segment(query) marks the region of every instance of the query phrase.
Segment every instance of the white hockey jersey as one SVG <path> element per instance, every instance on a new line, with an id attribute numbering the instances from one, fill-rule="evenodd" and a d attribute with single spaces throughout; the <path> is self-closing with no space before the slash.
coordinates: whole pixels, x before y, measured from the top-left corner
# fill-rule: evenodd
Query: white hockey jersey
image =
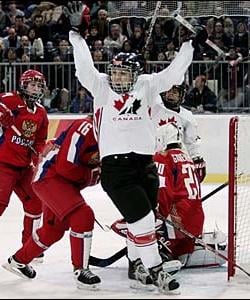
<path id="1" fill-rule="evenodd" d="M 155 104 L 152 109 L 152 116 L 155 127 L 156 128 L 170 122 L 174 122 L 178 127 L 182 136 L 182 140 L 186 149 L 188 152 L 191 158 L 197 157 L 198 156 L 202 156 L 200 149 L 201 139 L 198 134 L 198 128 L 197 122 L 192 112 L 188 110 L 181 106 L 180 107 L 180 112 L 176 112 L 172 110 L 165 107 L 161 98 L 158 94 Z"/>
<path id="2" fill-rule="evenodd" d="M 151 110 L 153 104 L 159 93 L 169 89 L 174 85 L 179 84 L 183 81 L 185 73 L 192 61 L 193 55 L 193 49 L 191 41 L 183 43 L 181 48 L 178 54 L 169 67 L 158 73 L 140 75 L 132 91 L 124 94 L 118 94 L 111 89 L 107 74 L 99 73 L 95 67 L 88 47 L 84 39 L 76 32 L 70 30 L 69 37 L 70 41 L 73 46 L 73 51 L 77 77 L 80 82 L 94 97 L 94 119 L 96 136 L 99 144 L 100 156 L 102 158 L 109 155 L 116 154 L 122 154 L 132 152 L 143 154 L 153 155 L 155 148 L 155 128 L 152 121 Z"/>

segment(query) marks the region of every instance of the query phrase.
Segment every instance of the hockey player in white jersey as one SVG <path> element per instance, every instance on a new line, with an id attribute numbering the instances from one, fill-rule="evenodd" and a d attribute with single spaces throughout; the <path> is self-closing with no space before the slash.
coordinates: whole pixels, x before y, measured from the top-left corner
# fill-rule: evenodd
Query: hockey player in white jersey
<path id="1" fill-rule="evenodd" d="M 158 94 L 169 89 L 174 85 L 179 84 L 183 81 L 184 75 L 192 61 L 194 48 L 191 40 L 182 44 L 180 51 L 169 67 L 158 73 L 147 75 L 141 75 L 143 69 L 138 55 L 133 53 L 120 53 L 114 58 L 109 67 L 109 74 L 99 73 L 95 67 L 88 47 L 84 39 L 79 33 L 83 26 L 79 26 L 81 14 L 81 1 L 75 1 L 78 5 L 72 4 L 66 9 L 72 25 L 72 29 L 69 34 L 69 38 L 72 45 L 76 70 L 76 75 L 81 84 L 90 91 L 94 98 L 94 112 L 96 136 L 98 140 L 101 160 L 101 182 L 102 186 L 126 221 L 128 229 L 127 239 L 129 264 L 128 277 L 145 287 L 157 286 L 160 292 L 165 293 L 179 289 L 179 284 L 171 275 L 167 273 L 158 250 L 155 228 L 155 219 L 154 210 L 156 206 L 159 181 L 157 170 L 152 158 L 155 148 L 155 131 L 151 115 L 151 109 Z"/>
<path id="2" fill-rule="evenodd" d="M 174 122 L 178 127 L 182 136 L 182 141 L 191 158 L 193 159 L 195 165 L 196 171 L 198 177 L 200 182 L 202 182 L 206 175 L 206 162 L 205 162 L 201 152 L 201 139 L 198 133 L 197 122 L 192 112 L 188 110 L 181 105 L 183 103 L 186 87 L 184 82 L 179 85 L 174 85 L 167 91 L 162 92 L 157 98 L 154 106 L 152 110 L 152 114 L 155 126 L 157 128 L 166 124 L 170 122 Z"/>

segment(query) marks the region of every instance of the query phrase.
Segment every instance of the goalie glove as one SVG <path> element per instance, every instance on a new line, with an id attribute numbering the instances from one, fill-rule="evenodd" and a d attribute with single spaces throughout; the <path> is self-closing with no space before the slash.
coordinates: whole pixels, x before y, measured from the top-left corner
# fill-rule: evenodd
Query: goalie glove
<path id="1" fill-rule="evenodd" d="M 206 163 L 202 157 L 197 157 L 193 158 L 193 161 L 195 166 L 196 174 L 198 178 L 200 183 L 203 182 L 204 179 L 206 175 Z"/>
<path id="2" fill-rule="evenodd" d="M 14 117 L 11 111 L 7 106 L 2 103 L 0 103 L 0 125 L 6 128 L 11 127 L 14 123 Z"/>
<path id="3" fill-rule="evenodd" d="M 65 16 L 69 18 L 72 29 L 73 30 L 83 35 L 88 28 L 90 19 L 89 13 L 89 9 L 86 5 L 81 2 L 83 1 L 69 1 L 65 7 L 64 5 L 63 11 Z"/>

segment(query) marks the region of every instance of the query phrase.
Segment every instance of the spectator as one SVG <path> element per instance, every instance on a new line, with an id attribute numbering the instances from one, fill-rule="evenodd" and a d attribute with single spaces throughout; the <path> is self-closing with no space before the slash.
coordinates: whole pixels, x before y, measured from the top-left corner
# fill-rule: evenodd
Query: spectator
<path id="1" fill-rule="evenodd" d="M 110 36 L 109 36 L 104 39 L 104 48 L 109 49 L 112 51 L 113 55 L 118 53 L 122 47 L 124 41 L 127 40 L 127 37 L 122 34 L 120 25 L 116 23 L 115 23 L 111 25 L 110 34 Z"/>
<path id="2" fill-rule="evenodd" d="M 90 49 L 92 49 L 93 45 L 95 41 L 100 39 L 97 26 L 95 25 L 91 25 L 89 31 L 90 31 L 88 37 L 87 35 L 86 41 Z"/>
<path id="3" fill-rule="evenodd" d="M 43 21 L 43 16 L 40 14 L 38 14 L 34 16 L 34 20 L 32 25 L 31 27 L 35 30 L 36 34 L 36 36 L 41 38 L 44 44 L 45 43 L 49 40 L 49 33 L 48 26 L 45 25 Z"/>
<path id="4" fill-rule="evenodd" d="M 30 41 L 31 47 L 31 61 L 43 61 L 44 57 L 44 46 L 43 42 L 41 38 L 37 36 L 35 28 L 30 28 L 28 32 L 28 37 Z"/>
<path id="5" fill-rule="evenodd" d="M 7 24 L 7 18 L 6 14 L 2 9 L 2 1 L 0 1 L 0 32 L 4 32 L 2 31 L 6 28 Z"/>
<path id="6" fill-rule="evenodd" d="M 23 16 L 24 18 L 24 12 L 22 10 L 18 9 L 17 9 L 15 1 L 9 1 L 7 13 L 6 14 L 9 20 L 10 26 L 13 25 L 15 25 L 15 20 L 16 16 Z"/>
<path id="7" fill-rule="evenodd" d="M 200 112 L 198 113 L 215 112 L 217 111 L 217 98 L 213 91 L 207 86 L 207 80 L 205 76 L 204 75 L 200 75 L 196 77 L 195 82 L 195 87 L 188 91 L 186 96 L 185 99 L 184 106 L 188 108 L 191 108 L 192 113 Z"/>
<path id="8" fill-rule="evenodd" d="M 142 51 L 143 48 L 145 44 L 145 32 L 142 26 L 138 24 L 134 26 L 134 29 L 130 38 L 131 43 L 132 51 L 138 52 Z"/>
<path id="9" fill-rule="evenodd" d="M 152 34 L 154 44 L 158 53 L 164 51 L 165 49 L 165 47 L 168 41 L 168 38 L 163 31 L 162 26 L 160 23 L 156 23 L 154 27 L 153 34 L 153 36 Z"/>
<path id="10" fill-rule="evenodd" d="M 65 39 L 61 39 L 59 42 L 58 49 L 58 55 L 60 58 L 60 60 L 64 62 L 68 62 L 73 61 L 72 47 L 70 46 L 69 41 Z"/>
<path id="11" fill-rule="evenodd" d="M 21 35 L 20 43 L 20 47 L 16 49 L 17 57 L 20 61 L 22 57 L 25 54 L 29 56 L 30 58 L 31 54 L 31 44 L 27 35 L 23 35 L 22 37 Z"/>
<path id="12" fill-rule="evenodd" d="M 226 17 L 224 20 L 224 33 L 226 37 L 230 40 L 230 45 L 233 44 L 234 38 L 234 24 L 231 18 L 230 17 Z"/>
<path id="13" fill-rule="evenodd" d="M 15 28 L 9 28 L 8 32 L 8 36 L 7 36 L 3 38 L 3 42 L 5 50 L 6 51 L 10 48 L 16 48 L 20 47 L 20 36 L 17 35 L 16 32 Z"/>
<path id="14" fill-rule="evenodd" d="M 173 41 L 169 41 L 167 44 L 167 51 L 165 53 L 167 62 L 168 61 L 172 61 L 176 56 L 178 52 L 175 49 L 175 47 Z"/>
<path id="15" fill-rule="evenodd" d="M 97 19 L 93 19 L 91 22 L 91 26 L 94 25 L 95 25 L 97 29 L 99 34 L 99 38 L 102 40 L 103 40 L 108 36 L 109 28 L 108 13 L 106 9 L 99 9 L 98 12 Z"/>
<path id="16" fill-rule="evenodd" d="M 238 52 L 242 53 L 243 57 L 245 57 L 249 55 L 248 50 L 249 52 L 249 48 L 248 39 L 250 33 L 247 31 L 247 27 L 245 23 L 246 22 L 239 22 L 237 25 L 236 29 L 236 33 L 234 39 L 234 45 L 236 48 L 237 52 Z"/>
<path id="17" fill-rule="evenodd" d="M 17 35 L 21 36 L 26 35 L 28 34 L 29 26 L 24 23 L 24 17 L 21 15 L 17 15 L 15 18 L 15 28 Z"/>
<path id="18" fill-rule="evenodd" d="M 214 32 L 213 33 L 210 37 L 211 40 L 219 47 L 223 50 L 226 50 L 226 52 L 231 44 L 231 41 L 229 37 L 225 34 L 224 29 L 223 23 L 220 21 L 216 21 L 218 22 L 215 22 Z"/>
<path id="19" fill-rule="evenodd" d="M 78 89 L 77 95 L 73 98 L 70 108 L 70 112 L 73 113 L 92 113 L 93 111 L 93 98 L 92 98 L 84 87 L 80 86 Z"/>

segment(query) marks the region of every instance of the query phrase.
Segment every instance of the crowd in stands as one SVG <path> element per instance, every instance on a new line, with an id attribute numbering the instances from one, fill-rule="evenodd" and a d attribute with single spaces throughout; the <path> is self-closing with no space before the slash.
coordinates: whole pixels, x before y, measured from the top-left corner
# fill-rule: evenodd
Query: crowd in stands
<path id="1" fill-rule="evenodd" d="M 62 112 L 83 113 L 92 111 L 92 97 L 86 90 L 74 82 L 72 69 L 73 63 L 72 48 L 68 39 L 68 33 L 70 29 L 70 23 L 63 11 L 63 5 L 59 5 L 59 2 L 28 1 L 24 3 L 17 1 L 0 1 L 0 63 L 6 63 L 10 64 L 20 62 L 39 66 L 39 63 L 52 62 L 57 66 L 54 70 L 44 67 L 42 71 L 49 76 L 49 87 L 44 102 L 49 112 Z M 194 61 L 199 61 L 199 64 L 194 64 L 187 81 L 187 91 L 185 105 L 195 112 L 214 112 L 223 111 L 224 106 L 233 107 L 250 107 L 249 88 L 248 64 L 243 64 L 242 60 L 249 60 L 249 43 L 248 16 L 228 16 L 219 18 L 213 17 L 193 18 L 188 20 L 194 25 L 202 25 L 206 26 L 209 38 L 225 52 L 227 56 L 221 57 L 209 46 L 196 48 L 194 54 Z M 172 18 L 158 18 L 152 32 L 152 36 L 146 50 L 144 47 L 150 20 L 142 18 L 122 18 L 109 20 L 109 12 L 115 9 L 113 1 L 83 1 L 86 5 L 82 16 L 89 19 L 89 27 L 86 36 L 86 40 L 98 69 L 105 72 L 107 64 L 117 52 L 137 52 L 142 53 L 146 61 L 160 62 L 157 64 L 145 64 L 146 72 L 159 71 L 162 63 L 169 64 L 177 54 L 182 43 L 190 33 L 186 28 L 179 24 Z M 6 71 L 4 72 L 2 67 L 0 82 L 0 91 L 6 91 Z M 211 80 L 217 82 L 217 92 L 207 85 Z M 224 63 L 206 64 L 214 60 L 218 60 Z M 68 79 L 68 73 L 72 74 L 72 78 Z"/>

